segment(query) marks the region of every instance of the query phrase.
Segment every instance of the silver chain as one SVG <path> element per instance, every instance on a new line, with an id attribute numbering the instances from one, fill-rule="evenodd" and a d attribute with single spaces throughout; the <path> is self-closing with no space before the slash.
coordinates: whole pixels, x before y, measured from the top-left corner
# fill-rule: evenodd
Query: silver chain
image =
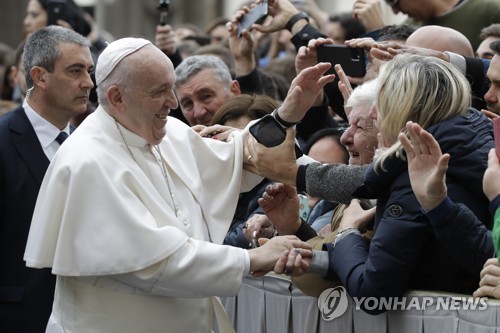
<path id="1" fill-rule="evenodd" d="M 170 182 L 163 157 L 159 148 L 159 146 L 155 146 L 149 145 L 154 147 L 157 152 L 159 156 L 159 160 L 151 150 L 151 153 L 157 162 L 161 170 L 163 176 L 167 185 L 168 189 L 172 202 L 174 206 L 174 212 L 177 217 L 179 208 L 174 198 L 175 197 Z M 115 119 L 115 124 L 127 149 L 133 160 L 139 165 L 127 142 L 126 141 L 123 133 L 116 119 Z"/>
<path id="2" fill-rule="evenodd" d="M 154 145 L 156 146 L 153 146 L 157 152 L 160 158 L 158 161 L 161 170 L 166 182 L 174 207 L 175 215 L 177 216 L 179 208 L 177 204 L 176 203 L 175 198 L 168 175 L 166 167 L 164 158 L 163 157 L 160 149 L 158 145 Z"/>

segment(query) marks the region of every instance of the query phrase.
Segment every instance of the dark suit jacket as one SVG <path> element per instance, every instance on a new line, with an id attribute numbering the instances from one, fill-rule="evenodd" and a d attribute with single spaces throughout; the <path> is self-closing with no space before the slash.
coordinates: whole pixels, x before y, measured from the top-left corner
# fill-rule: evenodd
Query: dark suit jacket
<path id="1" fill-rule="evenodd" d="M 33 212 L 38 193 L 49 162 L 41 146 L 33 128 L 21 106 L 0 118 L 0 260 L 2 267 L 2 274 L 0 274 L 0 332 L 44 332 L 52 307 L 55 284 L 55 276 L 51 274 L 49 269 L 32 269 L 26 267 L 23 258 Z"/>

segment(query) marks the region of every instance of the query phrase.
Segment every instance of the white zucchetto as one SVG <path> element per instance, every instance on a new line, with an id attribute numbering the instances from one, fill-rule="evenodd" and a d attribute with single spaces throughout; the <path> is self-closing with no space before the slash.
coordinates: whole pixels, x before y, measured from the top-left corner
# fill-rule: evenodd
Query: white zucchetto
<path id="1" fill-rule="evenodd" d="M 151 42 L 145 39 L 128 37 L 126 38 L 119 39 L 109 44 L 99 56 L 96 67 L 95 75 L 96 81 L 96 85 L 98 85 L 105 79 L 106 79 L 122 59 L 149 44 L 151 44 Z"/>

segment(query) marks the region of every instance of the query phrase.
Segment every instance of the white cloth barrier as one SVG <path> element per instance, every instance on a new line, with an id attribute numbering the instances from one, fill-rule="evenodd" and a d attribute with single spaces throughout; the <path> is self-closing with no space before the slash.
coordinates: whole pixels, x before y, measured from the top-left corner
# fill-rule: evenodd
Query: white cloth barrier
<path id="1" fill-rule="evenodd" d="M 344 314 L 337 318 L 327 321 L 322 318 L 318 305 L 318 299 L 304 294 L 285 277 L 268 274 L 261 278 L 246 277 L 238 295 L 234 297 L 225 297 L 221 298 L 223 304 L 238 333 L 276 333 L 287 332 L 294 333 L 329 332 L 346 332 L 373 333 L 400 332 L 417 333 L 432 332 L 467 333 L 500 333 L 500 301 L 488 299 L 484 310 L 479 307 L 474 310 L 456 309 L 444 309 L 438 306 L 438 299 L 443 300 L 468 296 L 426 291 L 411 291 L 405 295 L 407 299 L 418 298 L 418 304 L 425 304 L 424 296 L 432 305 L 427 304 L 423 309 L 392 310 L 378 315 L 370 315 L 356 308 L 353 300 L 349 298 L 349 304 Z"/>

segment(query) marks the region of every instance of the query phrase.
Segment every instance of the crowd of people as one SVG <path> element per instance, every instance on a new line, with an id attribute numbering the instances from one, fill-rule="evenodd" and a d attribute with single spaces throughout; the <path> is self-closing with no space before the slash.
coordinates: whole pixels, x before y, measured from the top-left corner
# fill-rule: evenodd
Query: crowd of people
<path id="1" fill-rule="evenodd" d="M 327 13 L 314 1 L 269 0 L 266 20 L 238 33 L 238 24 L 260 0 L 244 2 L 231 18 L 218 17 L 203 30 L 194 25 L 157 25 L 154 40 L 126 37 L 105 43 L 91 17 L 71 0 L 66 0 L 66 19 L 49 26 L 47 12 L 50 0 L 29 0 L 23 25 L 27 36 L 16 49 L 0 46 L 0 241 L 6 273 L 0 279 L 0 330 L 7 332 L 208 332 L 216 322 L 221 333 L 233 330 L 217 296 L 236 296 L 246 274 L 258 277 L 271 272 L 287 275 L 303 292 L 318 297 L 325 288 L 342 285 L 352 297 L 399 297 L 412 288 L 500 299 L 500 265 L 496 255 L 500 249 L 500 162 L 494 146 L 494 120 L 500 117 L 500 2 L 491 0 L 356 0 L 350 13 Z M 339 64 L 318 61 L 318 51 L 332 43 L 362 49 L 366 57 L 364 77 L 355 77 Z M 266 148 L 248 130 L 263 117 L 272 117 L 287 135 L 281 144 Z M 383 5 L 409 16 L 403 24 L 389 25 L 384 23 Z"/>

